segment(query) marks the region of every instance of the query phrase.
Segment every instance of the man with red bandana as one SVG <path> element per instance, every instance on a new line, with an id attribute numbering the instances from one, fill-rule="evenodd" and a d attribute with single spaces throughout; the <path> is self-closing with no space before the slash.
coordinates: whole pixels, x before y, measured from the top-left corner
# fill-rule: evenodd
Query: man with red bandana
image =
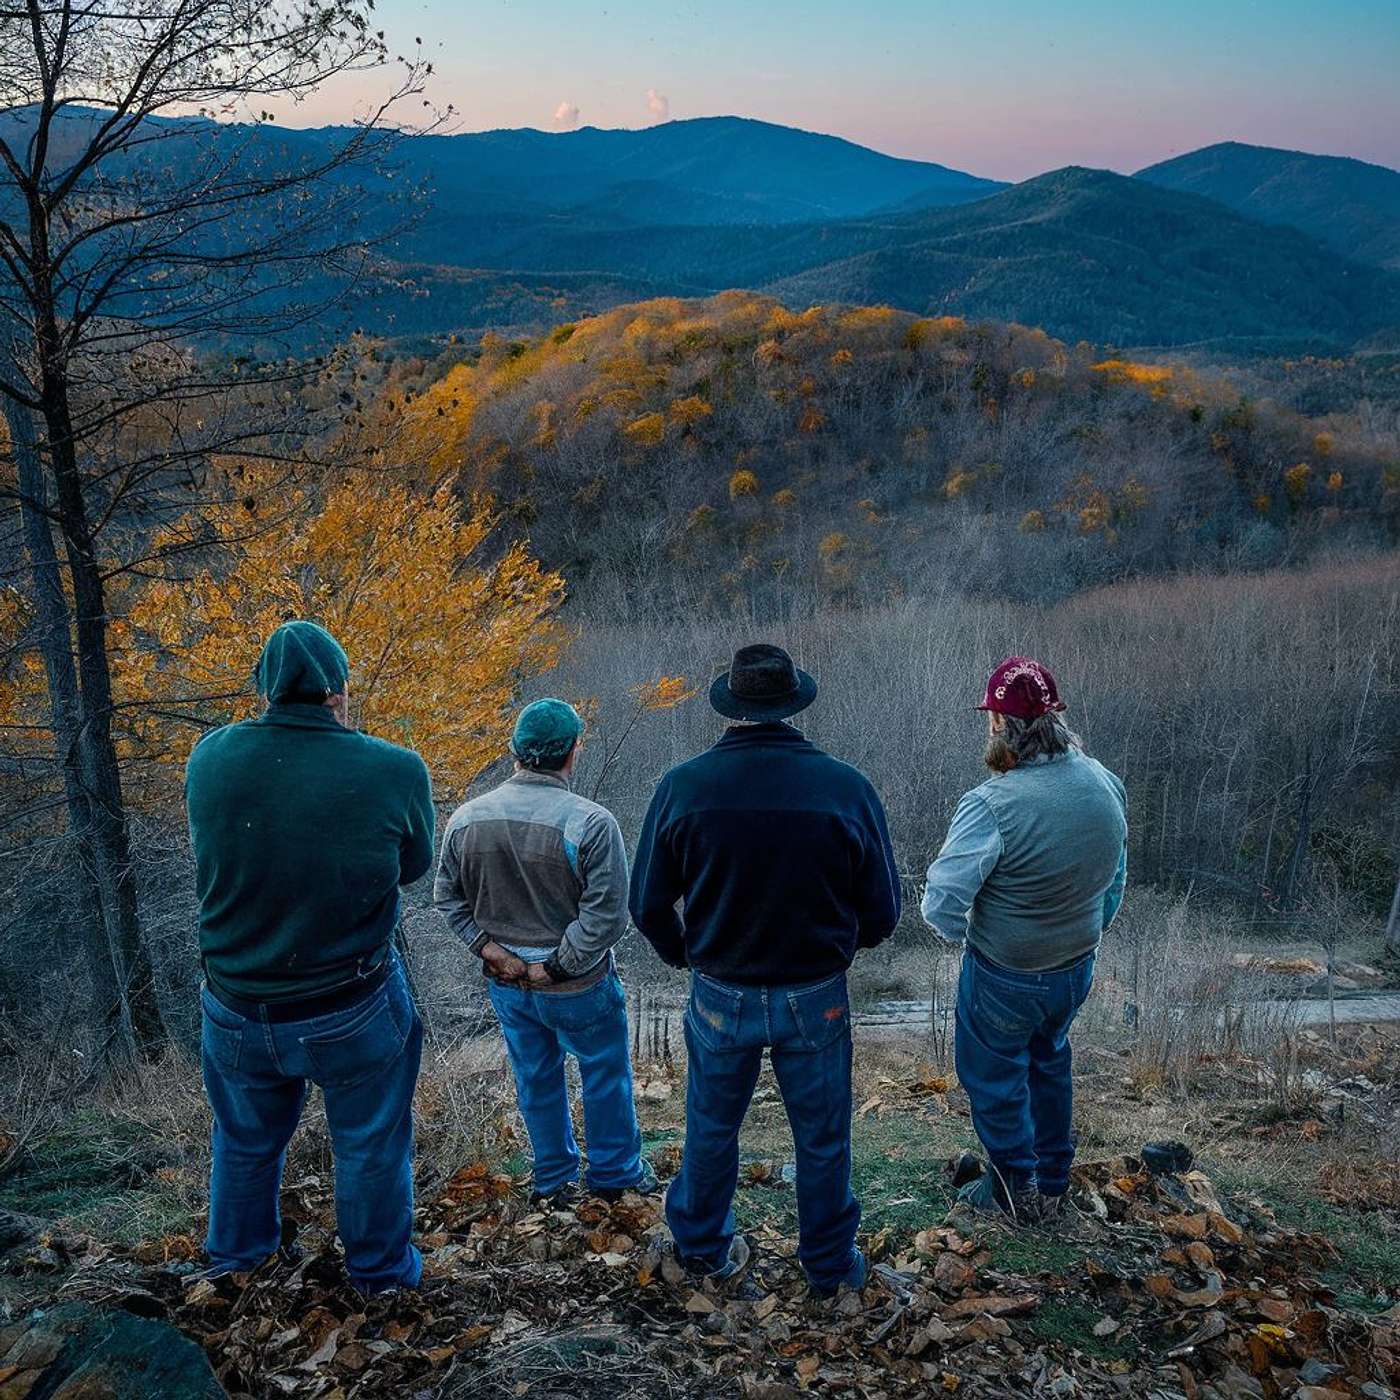
<path id="1" fill-rule="evenodd" d="M 1050 670 L 1033 659 L 1013 655 L 993 670 L 979 708 L 988 713 L 987 765 L 994 775 L 961 798 L 942 849 L 930 868 L 921 913 L 941 939 L 965 945 L 956 1012 L 955 1058 L 959 1079 L 969 1096 L 974 1127 L 991 1166 L 961 1194 L 973 1207 L 1032 1222 L 1056 1215 L 1062 1206 L 1074 1152 L 1070 1028 L 1089 991 L 1099 942 L 1121 905 L 1126 877 L 1126 803 L 1123 782 L 1087 754 L 1061 717 L 1065 708 Z"/>

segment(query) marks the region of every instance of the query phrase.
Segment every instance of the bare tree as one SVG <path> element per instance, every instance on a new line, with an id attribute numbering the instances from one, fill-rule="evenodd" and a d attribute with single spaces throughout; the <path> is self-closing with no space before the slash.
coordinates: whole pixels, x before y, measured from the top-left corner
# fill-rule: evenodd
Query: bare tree
<path id="1" fill-rule="evenodd" d="M 94 0 L 0 0 L 0 337 L 0 383 L 16 466 L 13 484 L 0 485 L 20 505 L 55 747 L 63 767 L 69 827 L 81 850 L 91 951 L 101 1010 L 109 1052 L 156 1049 L 164 1031 L 141 929 L 115 725 L 108 603 L 114 577 L 150 564 L 141 545 L 162 510 L 186 510 L 199 495 L 210 456 L 235 450 L 262 457 L 285 451 L 287 408 L 317 366 L 267 351 L 298 347 L 373 277 L 377 246 L 395 231 L 388 163 L 398 133 L 386 127 L 392 105 L 420 91 L 429 65 L 404 59 L 391 93 L 351 128 L 301 139 L 268 127 L 266 105 L 300 101 L 332 77 L 388 64 L 384 37 L 369 25 L 370 0 Z M 242 355 L 213 353 L 232 343 Z"/>
<path id="2" fill-rule="evenodd" d="M 1400 958 L 1400 876 L 1397 876 L 1396 886 L 1392 899 L 1386 926 L 1385 951 L 1391 957 Z"/>

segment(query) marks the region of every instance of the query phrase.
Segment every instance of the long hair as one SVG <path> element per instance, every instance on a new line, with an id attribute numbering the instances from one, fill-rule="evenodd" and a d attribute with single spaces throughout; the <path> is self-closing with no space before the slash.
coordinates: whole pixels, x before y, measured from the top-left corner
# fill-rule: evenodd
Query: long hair
<path id="1" fill-rule="evenodd" d="M 997 773 L 1007 773 L 1024 761 L 1042 757 L 1056 757 L 1072 749 L 1083 750 L 1083 742 L 1065 723 L 1060 713 L 1051 711 L 1031 721 L 1001 714 L 999 728 L 990 736 L 984 756 L 987 766 Z"/>

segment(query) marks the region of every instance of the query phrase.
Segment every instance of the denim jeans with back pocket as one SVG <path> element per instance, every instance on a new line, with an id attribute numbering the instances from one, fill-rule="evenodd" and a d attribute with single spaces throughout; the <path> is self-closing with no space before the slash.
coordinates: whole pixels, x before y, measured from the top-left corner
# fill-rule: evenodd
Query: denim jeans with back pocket
<path id="1" fill-rule="evenodd" d="M 264 1261 L 280 1244 L 279 1190 L 286 1150 L 304 1107 L 308 1081 L 322 1087 L 334 1158 L 337 1223 L 351 1280 L 365 1293 L 418 1284 L 422 1259 L 410 1240 L 413 1219 L 412 1100 L 420 1063 L 423 1029 L 398 962 L 385 983 L 361 1002 L 332 1013 L 303 1021 L 276 1022 L 240 1015 L 203 988 L 202 1057 L 205 1087 L 214 1118 L 210 1213 L 206 1250 L 215 1271 L 249 1270 Z"/>
<path id="2" fill-rule="evenodd" d="M 1072 1055 L 1068 1032 L 1092 985 L 1095 960 L 1093 953 L 1065 968 L 1039 973 L 1013 971 L 994 964 L 970 948 L 963 956 L 956 1011 L 955 1056 L 958 1079 L 968 1095 L 974 1128 L 992 1163 L 1012 1186 L 1035 1182 L 1045 1195 L 1061 1195 L 1067 1190 L 1074 1151 L 1072 1124 Z"/>
<path id="3" fill-rule="evenodd" d="M 811 1283 L 823 1291 L 864 1281 L 866 1263 L 854 1243 L 861 1212 L 851 1189 L 852 1048 L 848 994 L 845 973 L 812 985 L 743 986 L 723 983 L 696 972 L 684 1021 L 688 1063 L 685 1147 L 681 1169 L 665 1197 L 667 1217 L 679 1254 L 713 1272 L 724 1267 L 735 1231 L 733 1204 L 739 1165 L 739 1136 L 767 1048 L 794 1138 L 800 1260 Z"/>
<path id="4" fill-rule="evenodd" d="M 488 981 L 488 992 L 500 1022 L 533 1155 L 534 1189 L 545 1196 L 578 1179 L 581 1158 L 573 1130 L 565 1071 L 565 1054 L 573 1054 L 579 1066 L 588 1154 L 587 1184 L 594 1189 L 616 1189 L 638 1185 L 643 1179 L 640 1132 L 635 1112 L 625 992 L 615 972 L 610 969 L 599 981 L 579 991 L 541 992 Z"/>

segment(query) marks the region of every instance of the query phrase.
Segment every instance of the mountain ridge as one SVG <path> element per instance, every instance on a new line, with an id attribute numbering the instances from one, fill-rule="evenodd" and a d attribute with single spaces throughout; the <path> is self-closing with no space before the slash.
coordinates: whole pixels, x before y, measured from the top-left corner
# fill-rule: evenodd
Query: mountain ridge
<path id="1" fill-rule="evenodd" d="M 1131 176 L 1070 165 L 1009 187 L 937 164 L 882 155 L 840 138 L 743 118 L 710 116 L 634 130 L 591 127 L 552 133 L 529 128 L 412 137 L 386 130 L 374 138 L 383 169 L 337 172 L 333 178 L 363 185 L 365 239 L 378 239 L 395 284 L 369 304 L 367 331 L 390 336 L 533 329 L 650 294 L 701 295 L 741 287 L 770 292 L 792 303 L 887 304 L 919 314 L 953 314 L 1034 324 L 1059 337 L 1132 347 L 1259 347 L 1274 353 L 1332 352 L 1400 333 L 1400 272 L 1358 260 L 1339 228 L 1301 229 L 1307 210 L 1253 207 L 1240 191 L 1250 189 L 1295 190 L 1335 187 L 1340 173 L 1375 194 L 1346 216 L 1384 221 L 1393 172 L 1356 162 L 1226 143 Z M 216 126 L 200 120 L 164 119 L 173 142 L 152 142 L 159 164 L 139 154 L 115 175 L 135 188 L 179 166 L 180 122 L 206 155 L 270 166 L 317 163 L 349 129 Z M 22 134 L 26 111 L 0 112 L 0 129 Z M 1221 183 L 1226 199 L 1185 186 Z M 415 213 L 401 228 L 393 223 L 408 201 Z M 92 121 L 96 113 L 73 109 L 66 121 Z"/>
<path id="2" fill-rule="evenodd" d="M 1262 222 L 1295 226 L 1352 259 L 1400 270 L 1400 171 L 1350 157 L 1324 155 L 1227 140 L 1142 168 L 1135 178 L 1176 190 L 1204 195 Z"/>

